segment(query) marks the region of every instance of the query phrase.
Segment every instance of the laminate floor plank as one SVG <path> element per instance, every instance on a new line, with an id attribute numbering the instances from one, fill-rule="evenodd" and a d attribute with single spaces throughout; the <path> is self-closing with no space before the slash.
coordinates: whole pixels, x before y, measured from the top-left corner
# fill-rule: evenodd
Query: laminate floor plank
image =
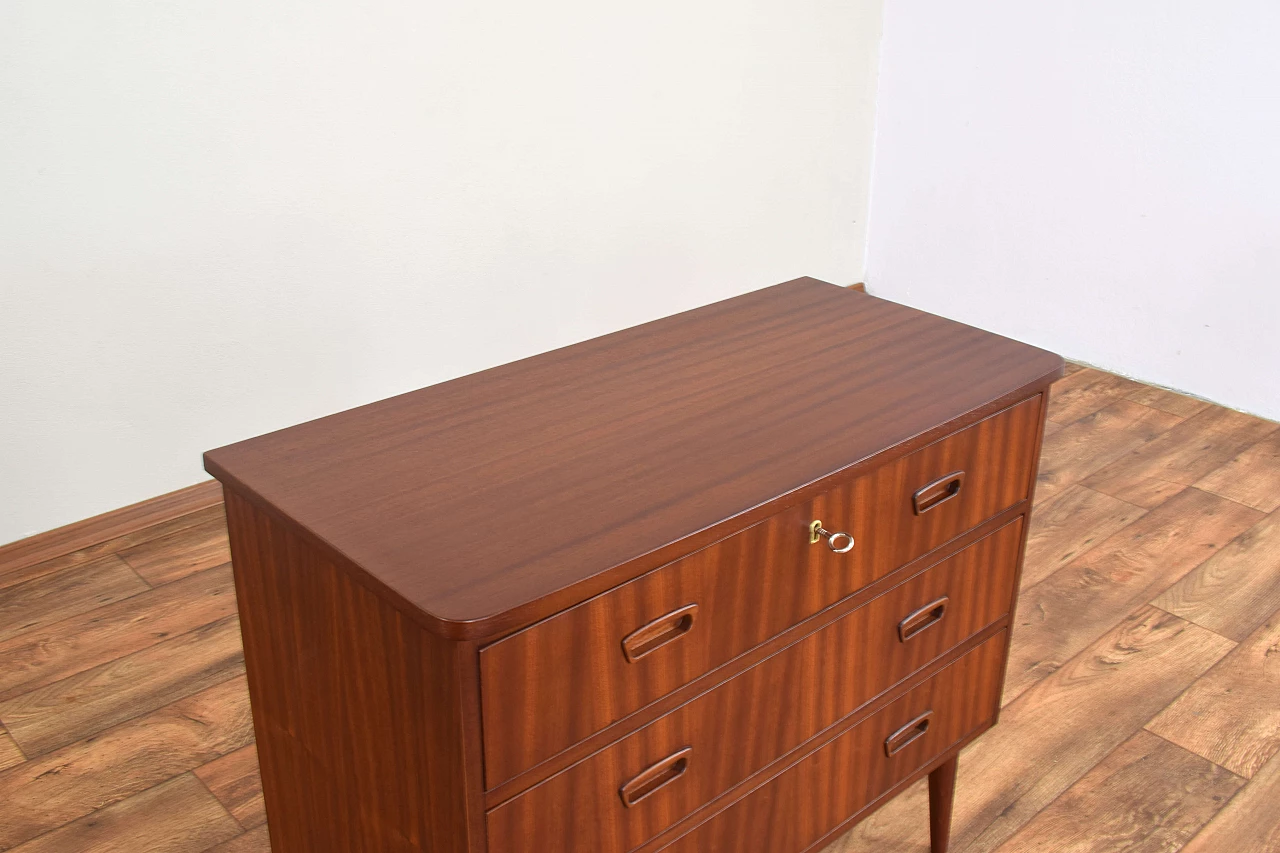
<path id="1" fill-rule="evenodd" d="M 119 556 L 152 585 L 161 585 L 175 581 L 200 571 L 230 562 L 231 557 L 225 520 L 215 517 L 163 537 L 157 538 L 120 552 Z"/>
<path id="2" fill-rule="evenodd" d="M 58 748 L 212 686 L 232 679 L 244 672 L 243 652 L 237 616 L 230 617 L 0 703 L 0 719 L 26 754 L 33 757 Z"/>
<path id="3" fill-rule="evenodd" d="M 110 555 L 85 565 L 69 568 L 16 585 L 0 591 L 0 642 L 31 632 L 80 613 L 132 596 L 149 589 L 149 585 L 118 557 Z"/>
<path id="4" fill-rule="evenodd" d="M 62 555 L 32 564 L 0 565 L 0 590 L 69 568 L 82 565 L 151 540 L 165 536 L 212 519 L 221 519 L 225 525 L 225 510 L 222 502 L 218 504 L 144 528 Z"/>
<path id="5" fill-rule="evenodd" d="M 1065 425 L 1093 413 L 1115 401 L 1143 388 L 1141 383 L 1091 368 L 1085 368 L 1067 375 L 1052 385 L 1047 413 L 1048 419 Z"/>
<path id="6" fill-rule="evenodd" d="M 250 744 L 198 768 L 194 772 L 244 829 L 251 829 L 264 823 L 266 819 L 256 745 Z"/>
<path id="7" fill-rule="evenodd" d="M 1184 417 L 1190 417 L 1213 405 L 1209 402 L 1169 390 L 1153 386 L 1142 385 L 1142 386 L 1128 394 L 1126 398 L 1144 405 Z"/>
<path id="8" fill-rule="evenodd" d="M 1203 758 L 1144 731 L 1137 732 L 1043 810 L 998 849 L 998 853 L 1038 853 L 1045 850 L 1060 853 L 1164 853 L 1182 848 L 1244 784 L 1245 780 Z"/>
<path id="9" fill-rule="evenodd" d="M 1035 508 L 1032 514 L 1028 535 L 1021 586 L 1027 588 L 1046 579 L 1050 575 L 1110 536 L 1146 514 L 1146 510 L 1075 484 Z"/>
<path id="10" fill-rule="evenodd" d="M 170 638 L 227 617 L 237 612 L 231 566 L 227 564 L 83 613 L 0 642 L 0 702 L 147 648 Z"/>
<path id="11" fill-rule="evenodd" d="M 1066 426 L 1044 439 L 1035 496 L 1037 504 L 1074 484 L 1082 481 L 1114 460 L 1152 441 L 1181 422 L 1183 418 L 1126 400 L 1119 400 Z"/>
<path id="12" fill-rule="evenodd" d="M 0 545 L 0 575 L 78 551 L 94 545 L 178 518 L 221 503 L 223 499 L 222 486 L 215 480 L 210 479 L 191 486 L 85 519 L 14 542 Z"/>
<path id="13" fill-rule="evenodd" d="M 267 827 L 263 825 L 240 835 L 230 840 L 209 849 L 208 853 L 271 853 L 271 850 Z"/>
<path id="14" fill-rule="evenodd" d="M 46 755 L 32 759 L 0 773 L 0 849 L 8 849 L 242 747 L 254 740 L 246 682 L 243 676 L 185 698 L 166 707 Z"/>
<path id="15" fill-rule="evenodd" d="M 1273 513 L 1236 537 L 1227 545 L 1152 601 L 1158 607 L 1237 641 L 1242 641 L 1264 623 L 1271 614 L 1280 609 L 1280 513 Z"/>
<path id="16" fill-rule="evenodd" d="M 1250 778 L 1280 750 L 1280 612 L 1271 618 L 1147 725 L 1148 730 L 1246 778 Z"/>
<path id="17" fill-rule="evenodd" d="M 1280 426 L 1078 365 L 1068 365 L 1068 376 L 1053 387 L 1045 438 L 1001 723 L 961 755 L 951 853 L 1174 851 L 1193 833 L 1185 853 L 1280 853 L 1280 629 Z M 0 726 L 0 850 L 179 851 L 270 853 L 227 554 L 224 511 L 221 503 L 61 555 L 43 545 L 9 550 L 22 559 L 0 560 L 0 720 L 14 719 L 16 734 Z M 827 853 L 928 853 L 927 790 L 923 780 L 829 847 Z"/>
<path id="18" fill-rule="evenodd" d="M 1280 787 L 1280 755 L 1265 764 L 1241 791 L 1182 849 L 1182 853 L 1275 853 L 1280 850 Z"/>
<path id="19" fill-rule="evenodd" d="M 1272 512 L 1280 508 L 1280 429 L 1259 442 L 1244 450 L 1220 467 L 1209 473 L 1196 483 L 1197 487 L 1265 512 Z"/>
<path id="20" fill-rule="evenodd" d="M 1260 418 L 1220 407 L 1212 407 L 1188 418 L 1158 438 L 1134 449 L 1092 474 L 1082 482 L 1087 486 L 1138 506 L 1153 507 L 1185 488 L 1192 485 L 1258 442 L 1280 429 L 1280 425 Z"/>
<path id="21" fill-rule="evenodd" d="M 198 780 L 188 773 L 175 778 L 90 814 L 14 848 L 14 853 L 65 853 L 70 850 L 88 853 L 201 853 L 211 846 L 235 837 L 241 828 Z"/>
<path id="22" fill-rule="evenodd" d="M 986 853 L 999 847 L 1115 749 L 1136 734 L 1150 718 L 1224 656 L 1235 646 L 1231 641 L 1151 607 L 1143 607 L 1004 709 L 999 724 L 961 753 L 952 828 L 953 853 Z M 927 788 L 920 784 L 886 805 L 830 848 L 827 853 L 869 852 L 904 853 L 928 850 Z"/>
<path id="23" fill-rule="evenodd" d="M 1024 590 L 1018 603 L 1004 695 L 1006 703 L 1067 661 L 1130 613 L 1151 600 L 1263 517 L 1257 511 L 1195 489 L 1187 489 L 1105 540 L 1041 582 Z"/>

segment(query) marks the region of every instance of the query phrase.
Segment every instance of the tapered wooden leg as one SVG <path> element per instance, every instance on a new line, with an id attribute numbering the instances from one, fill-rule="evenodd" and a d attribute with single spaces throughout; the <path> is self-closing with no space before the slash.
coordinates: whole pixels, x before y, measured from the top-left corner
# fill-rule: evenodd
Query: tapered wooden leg
<path id="1" fill-rule="evenodd" d="M 930 829 L 931 841 L 931 853 L 948 853 L 951 820 L 957 768 L 957 758 L 953 758 L 939 766 L 929 774 Z"/>

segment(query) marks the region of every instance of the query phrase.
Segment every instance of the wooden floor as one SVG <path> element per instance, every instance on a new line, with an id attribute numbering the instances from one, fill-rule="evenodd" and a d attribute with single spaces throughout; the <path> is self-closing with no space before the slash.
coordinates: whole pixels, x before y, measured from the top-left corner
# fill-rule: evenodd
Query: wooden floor
<path id="1" fill-rule="evenodd" d="M 1075 368 L 1054 390 L 1001 724 L 961 755 L 953 851 L 1187 851 L 1191 853 L 1248 853 L 1280 849 L 1280 425 L 1088 369 Z M 268 851 L 222 510 L 215 506 L 36 563 L 0 566 L 0 850 L 47 851 Z M 827 853 L 927 851 L 926 792 L 918 785 L 827 849 Z"/>

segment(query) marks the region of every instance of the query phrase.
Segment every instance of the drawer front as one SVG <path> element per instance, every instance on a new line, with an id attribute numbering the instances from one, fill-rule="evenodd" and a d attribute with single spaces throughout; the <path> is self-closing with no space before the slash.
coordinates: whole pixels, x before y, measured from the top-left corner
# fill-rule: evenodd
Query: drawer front
<path id="1" fill-rule="evenodd" d="M 480 653 L 486 782 L 490 789 L 744 652 L 1025 498 L 1030 484 L 1040 407 L 1039 395 L 732 536 L 484 648 Z M 846 553 L 834 553 L 826 542 L 811 543 L 810 524 L 817 519 L 829 531 L 852 533 L 856 545 Z M 948 495 L 948 485 L 963 471 L 958 491 Z M 939 483 L 919 501 L 915 496 Z"/>
<path id="2" fill-rule="evenodd" d="M 947 751 L 961 739 L 988 726 L 994 718 L 999 698 L 1006 636 L 1002 631 L 924 684 L 801 761 L 662 850 L 666 853 L 775 853 L 807 850 L 882 794 Z"/>
<path id="3" fill-rule="evenodd" d="M 625 853 L 857 709 L 882 692 L 1006 614 L 1011 603 L 1023 521 L 1020 517 L 950 558 L 922 572 L 613 745 L 595 753 L 491 811 L 488 816 L 490 850 L 501 853 L 543 848 L 601 853 Z"/>

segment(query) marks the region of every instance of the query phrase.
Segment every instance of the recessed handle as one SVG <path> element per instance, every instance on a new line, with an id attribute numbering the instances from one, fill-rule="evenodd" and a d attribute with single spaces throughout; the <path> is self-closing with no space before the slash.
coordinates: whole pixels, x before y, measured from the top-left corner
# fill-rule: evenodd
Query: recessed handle
<path id="1" fill-rule="evenodd" d="M 849 552 L 855 545 L 854 537 L 850 533 L 828 531 L 823 528 L 821 520 L 814 520 L 809 527 L 810 544 L 815 544 L 825 538 L 832 551 L 841 554 Z"/>
<path id="2" fill-rule="evenodd" d="M 929 603 L 907 615 L 898 625 L 898 631 L 901 642 L 905 642 L 940 621 L 945 614 L 949 603 L 949 598 L 944 596 Z"/>
<path id="3" fill-rule="evenodd" d="M 685 773 L 688 768 L 692 747 L 686 747 L 680 750 L 645 769 L 632 779 L 621 786 L 619 793 L 625 807 L 631 808 L 677 779 Z"/>
<path id="4" fill-rule="evenodd" d="M 693 627 L 698 607 L 694 602 L 657 618 L 626 636 L 622 641 L 623 654 L 628 662 L 635 662 L 657 649 L 686 635 Z"/>
<path id="5" fill-rule="evenodd" d="M 927 733 L 933 714 L 933 710 L 928 710 L 904 725 L 886 738 L 885 743 L 885 750 L 886 756 L 891 757 Z"/>
<path id="6" fill-rule="evenodd" d="M 913 507 L 916 515 L 921 515 L 955 497 L 960 493 L 966 473 L 962 470 L 950 473 L 926 485 L 915 492 L 913 496 Z"/>

